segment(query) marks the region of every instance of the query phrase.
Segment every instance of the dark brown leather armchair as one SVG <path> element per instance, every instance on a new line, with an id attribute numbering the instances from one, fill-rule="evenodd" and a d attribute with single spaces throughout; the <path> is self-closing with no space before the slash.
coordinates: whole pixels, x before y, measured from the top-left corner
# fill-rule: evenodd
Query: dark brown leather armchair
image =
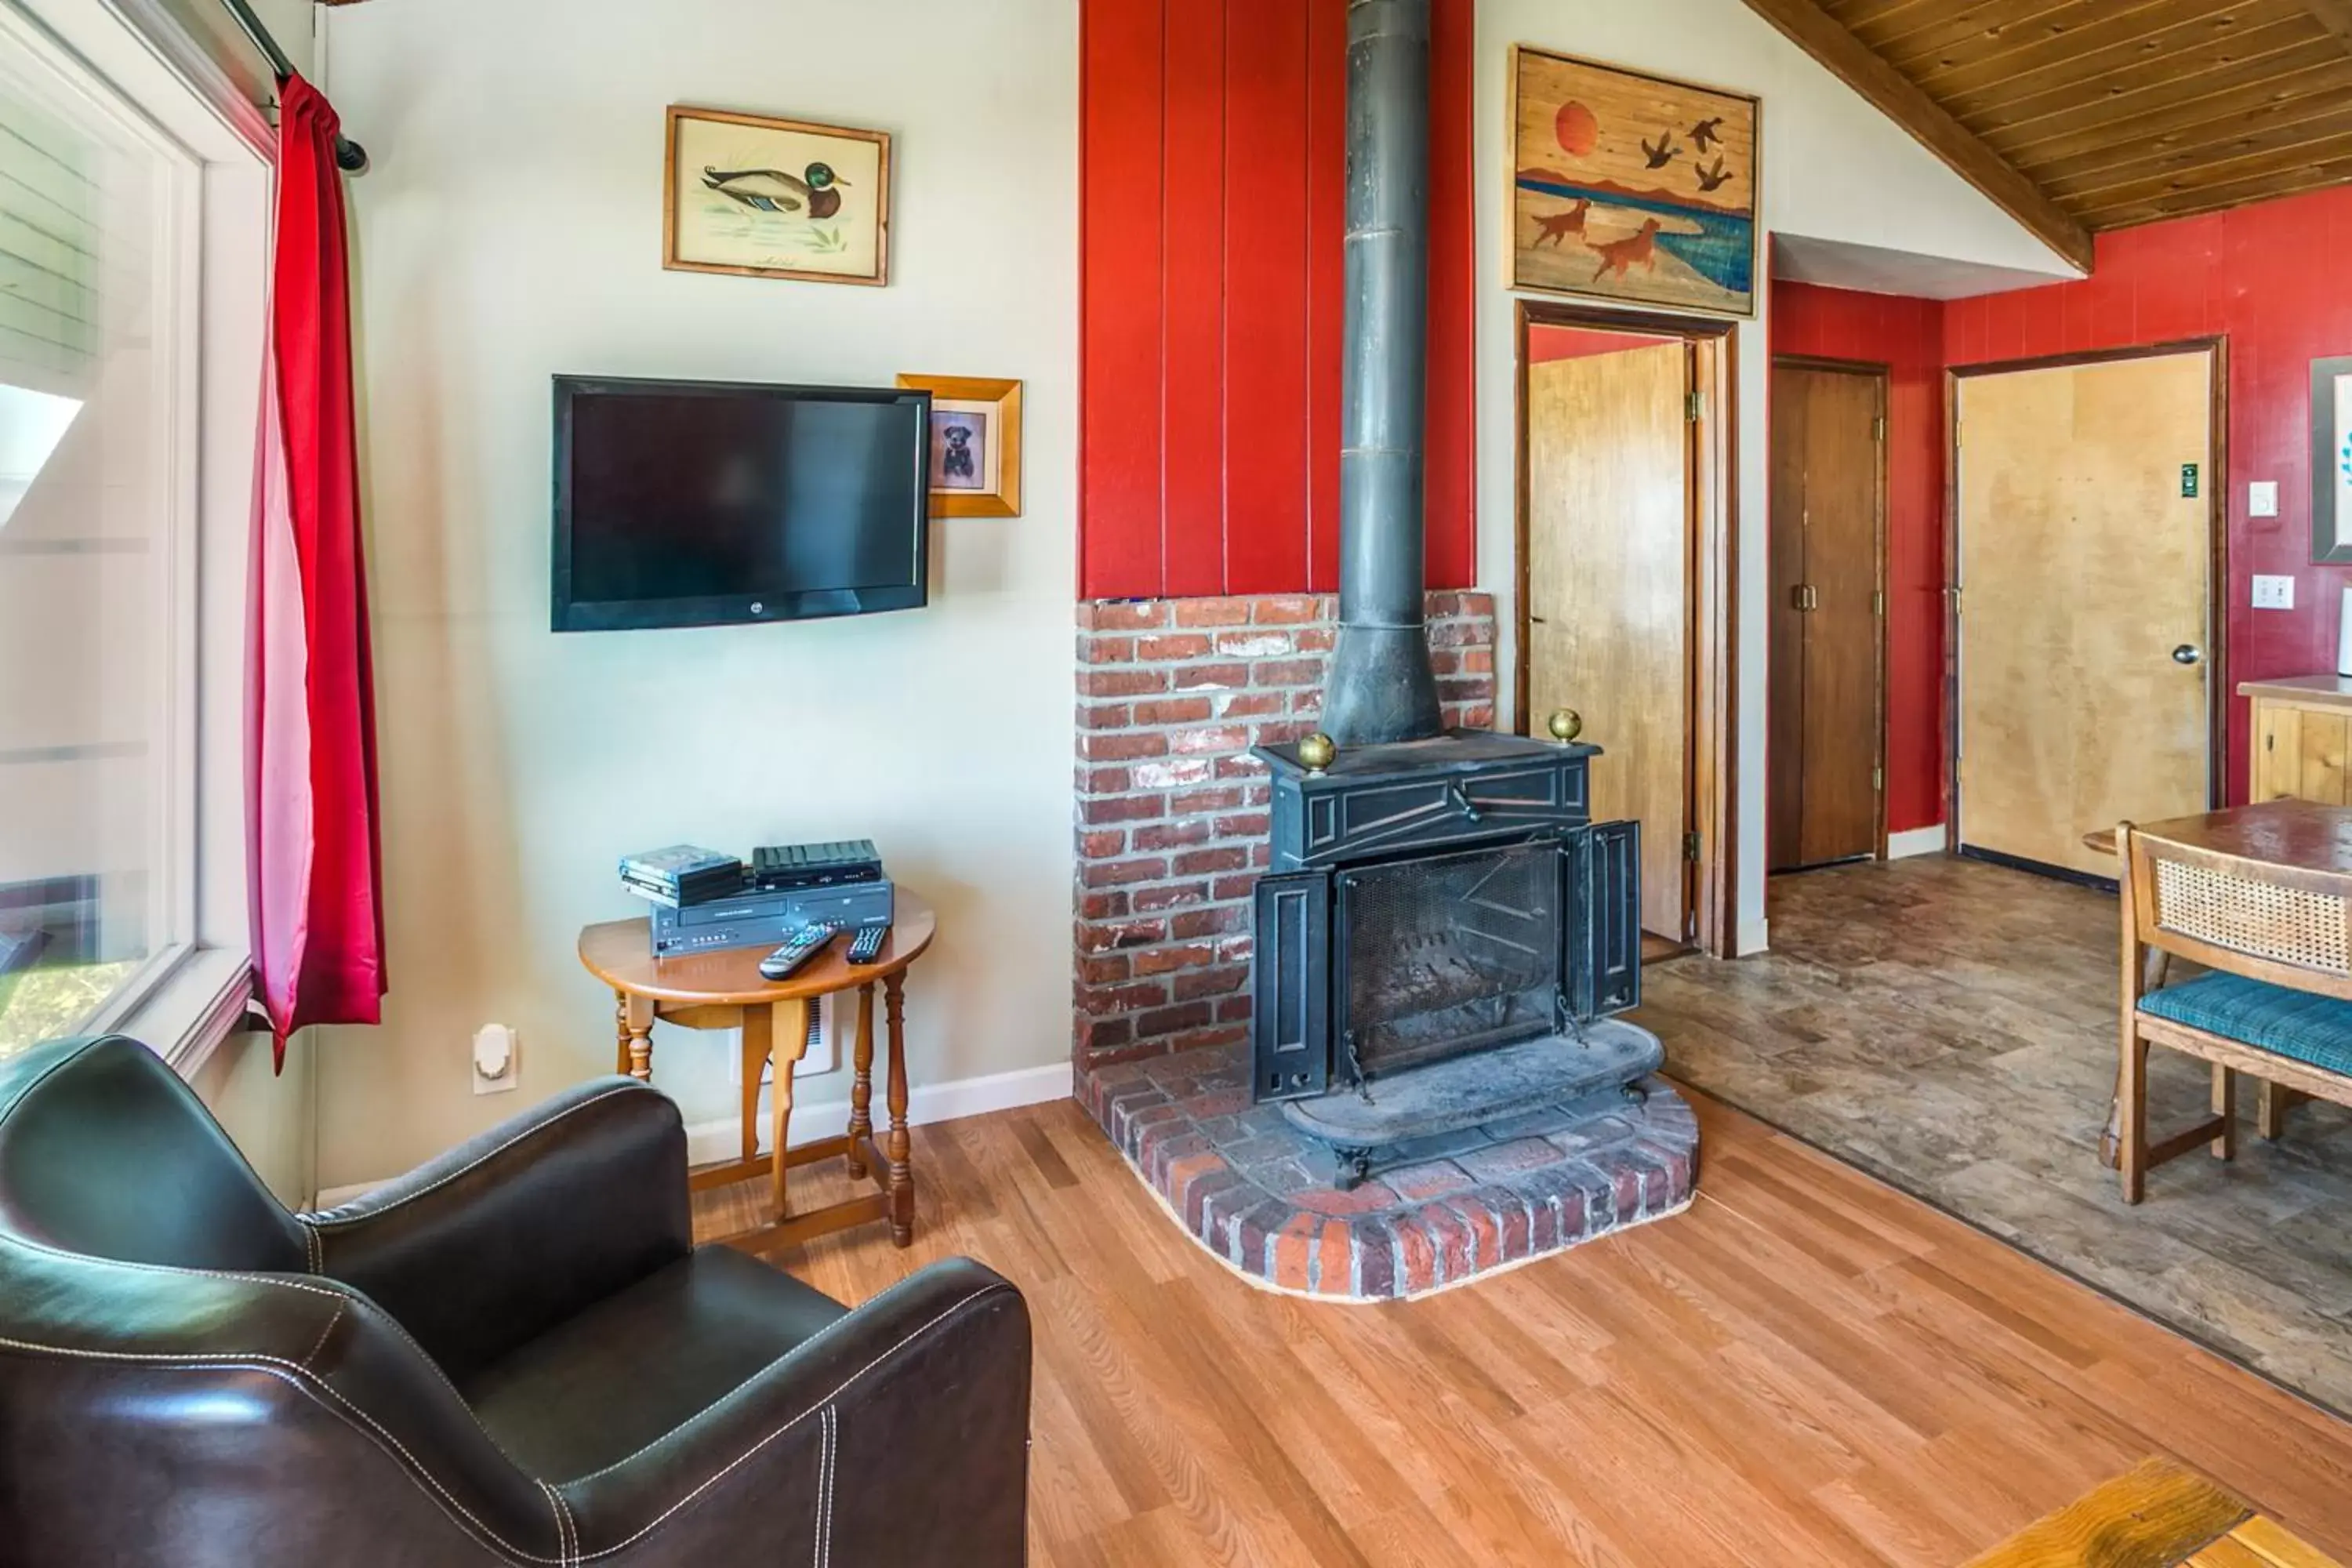
<path id="1" fill-rule="evenodd" d="M 119 1037 L 55 1043 L 0 1064 L 0 1562 L 34 1567 L 436 1568 L 477 1564 L 993 1568 L 1024 1561 L 1030 1342 L 1026 1308 L 1009 1282 L 969 1259 L 935 1264 L 853 1311 L 742 1253 L 690 1244 L 684 1131 L 672 1101 L 625 1078 L 583 1085 L 348 1206 L 297 1216 L 276 1203 L 194 1095 L 143 1046 Z"/>

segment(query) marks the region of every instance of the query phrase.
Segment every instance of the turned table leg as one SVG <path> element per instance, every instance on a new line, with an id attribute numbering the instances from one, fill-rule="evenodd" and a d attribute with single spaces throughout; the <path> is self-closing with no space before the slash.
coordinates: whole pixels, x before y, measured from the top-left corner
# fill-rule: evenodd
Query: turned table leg
<path id="1" fill-rule="evenodd" d="M 631 1062 L 629 1016 L 629 997 L 626 992 L 615 990 L 616 1060 L 614 1071 L 618 1074 L 626 1074 L 630 1071 Z"/>
<path id="2" fill-rule="evenodd" d="M 740 1110 L 740 1160 L 747 1165 L 757 1159 L 759 1132 L 758 1101 L 760 1086 L 770 1057 L 770 1042 L 767 1032 L 752 1024 L 753 1015 L 764 1019 L 770 1016 L 766 1007 L 752 1006 L 742 1009 L 742 1021 L 739 1027 L 739 1058 L 741 1092 Z"/>
<path id="3" fill-rule="evenodd" d="M 902 1248 L 910 1245 L 913 1232 L 913 1186 L 909 1162 L 910 1147 L 907 1121 L 908 1089 L 903 1044 L 903 973 L 892 973 L 885 982 L 888 1047 L 887 1104 L 890 1119 L 887 1148 L 889 1207 L 894 1244 Z"/>
<path id="4" fill-rule="evenodd" d="M 793 1070 L 806 1051 L 810 1002 L 804 998 L 776 1003 L 771 1007 L 746 1007 L 744 1023 L 747 1032 L 755 1028 L 771 1037 L 772 1087 L 772 1124 L 771 1145 L 772 1196 L 777 1223 L 787 1217 L 788 1135 L 793 1092 Z"/>
<path id="5" fill-rule="evenodd" d="M 850 1115 L 847 1131 L 849 1147 L 845 1160 L 848 1175 L 856 1180 L 868 1174 L 861 1142 L 871 1137 L 871 1075 L 874 1044 L 874 985 L 870 983 L 858 987 L 858 1005 Z"/>
<path id="6" fill-rule="evenodd" d="M 650 1079 L 652 1052 L 649 1031 L 655 1019 L 655 1006 L 651 999 L 630 994 L 623 994 L 620 1009 L 621 1047 L 625 1061 L 621 1070 L 643 1082 Z"/>

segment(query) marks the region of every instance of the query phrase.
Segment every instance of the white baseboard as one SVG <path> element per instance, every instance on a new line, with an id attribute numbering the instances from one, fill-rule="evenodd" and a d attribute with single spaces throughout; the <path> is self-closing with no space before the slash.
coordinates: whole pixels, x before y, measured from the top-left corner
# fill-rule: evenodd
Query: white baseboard
<path id="1" fill-rule="evenodd" d="M 1890 859 L 1943 854 L 1947 845 L 1947 830 L 1945 825 L 1939 823 L 1925 827 L 1889 834 L 1886 857 Z"/>
<path id="2" fill-rule="evenodd" d="M 1075 1089 L 1072 1066 L 1065 1062 L 938 1084 L 911 1086 L 908 1096 L 909 1124 L 923 1125 L 1069 1098 Z M 730 1117 L 688 1125 L 688 1161 L 696 1166 L 740 1158 L 740 1122 Z M 845 1100 L 795 1103 L 790 1142 L 794 1146 L 838 1135 L 846 1124 L 850 1106 Z M 887 1121 L 878 1081 L 871 1109 L 877 1124 Z M 768 1121 L 768 1096 L 762 1092 L 760 1113 L 763 1150 Z"/>
<path id="3" fill-rule="evenodd" d="M 1769 951 L 1769 920 L 1765 918 L 1738 921 L 1735 935 L 1735 955 L 1740 957 L 1753 956 Z"/>
<path id="4" fill-rule="evenodd" d="M 923 1125 L 1069 1098 L 1075 1089 L 1072 1066 L 1066 1062 L 935 1084 L 912 1086 L 908 1097 L 908 1123 Z M 696 1166 L 740 1158 L 740 1124 L 731 1117 L 688 1125 L 688 1163 Z M 794 1146 L 838 1135 L 846 1123 L 849 1107 L 846 1100 L 795 1104 L 791 1139 Z M 313 1201 L 313 1210 L 331 1208 L 363 1195 L 383 1184 L 379 1180 L 322 1189 Z M 887 1121 L 878 1082 L 872 1109 L 877 1121 Z M 768 1099 L 763 1089 L 761 1104 L 762 1147 L 768 1124 Z"/>

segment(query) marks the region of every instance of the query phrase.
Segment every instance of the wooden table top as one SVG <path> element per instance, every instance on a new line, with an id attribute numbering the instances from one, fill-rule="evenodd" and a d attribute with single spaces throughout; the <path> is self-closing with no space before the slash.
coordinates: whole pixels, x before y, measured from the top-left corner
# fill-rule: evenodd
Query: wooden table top
<path id="1" fill-rule="evenodd" d="M 2217 853 L 2282 866 L 2325 872 L 2352 873 L 2352 809 L 2294 799 L 2281 799 L 2134 826 L 2137 832 Z M 2084 836 L 2084 842 L 2096 851 L 2115 853 L 2116 829 L 2110 828 Z"/>
<path id="2" fill-rule="evenodd" d="M 752 945 L 657 959 L 651 952 L 650 920 L 642 918 L 590 924 L 580 934 L 578 952 L 584 967 L 614 988 L 667 1002 L 693 1005 L 754 1005 L 820 996 L 883 980 L 904 970 L 928 948 L 936 931 L 935 914 L 924 901 L 901 887 L 895 890 L 893 931 L 873 964 L 852 967 L 844 956 L 852 936 L 845 931 L 788 979 L 774 983 L 760 975 L 758 965 L 774 948 Z"/>

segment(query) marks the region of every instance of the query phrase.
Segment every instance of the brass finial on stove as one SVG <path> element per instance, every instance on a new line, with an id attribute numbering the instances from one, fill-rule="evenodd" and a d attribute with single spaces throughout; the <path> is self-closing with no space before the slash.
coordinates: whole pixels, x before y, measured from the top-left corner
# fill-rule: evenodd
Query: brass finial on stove
<path id="1" fill-rule="evenodd" d="M 1306 736 L 1297 742 L 1298 761 L 1311 772 L 1320 773 L 1328 767 L 1336 756 L 1338 748 L 1331 736 L 1318 731 Z"/>
<path id="2" fill-rule="evenodd" d="M 1553 710 L 1547 721 L 1547 729 L 1555 739 L 1564 743 L 1574 741 L 1581 733 L 1582 722 L 1580 715 L 1576 710 L 1564 708 Z"/>

